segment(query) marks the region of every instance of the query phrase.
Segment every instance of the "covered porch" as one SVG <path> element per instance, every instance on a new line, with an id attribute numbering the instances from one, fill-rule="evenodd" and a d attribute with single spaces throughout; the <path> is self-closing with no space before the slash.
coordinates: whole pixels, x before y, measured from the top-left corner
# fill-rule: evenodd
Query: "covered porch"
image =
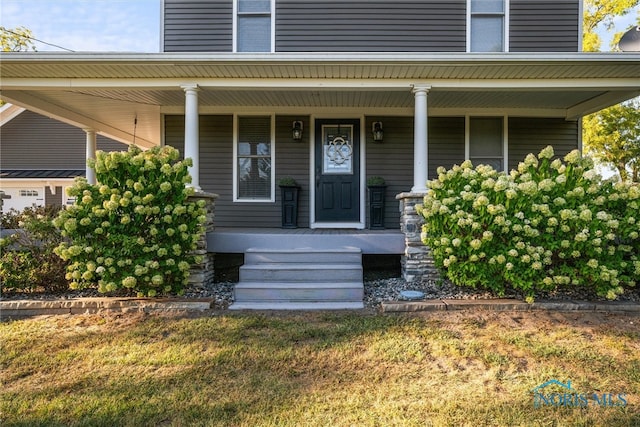
<path id="1" fill-rule="evenodd" d="M 442 54 L 356 54 L 352 53 L 276 54 L 130 54 L 2 53 L 0 67 L 3 100 L 82 128 L 87 132 L 87 158 L 95 156 L 97 133 L 141 148 L 172 143 L 195 162 L 191 170 L 194 188 L 220 195 L 216 202 L 216 227 L 207 232 L 205 250 L 210 253 L 245 253 L 268 248 L 273 253 L 311 248 L 309 259 L 328 250 L 346 250 L 345 259 L 354 247 L 361 253 L 402 253 L 405 279 L 418 281 L 429 264 L 428 250 L 420 242 L 420 221 L 413 208 L 425 195 L 427 178 L 432 177 L 436 167 L 470 158 L 470 119 L 498 116 L 499 164 L 505 171 L 533 145 L 525 135 L 543 124 L 551 137 L 535 143 L 557 143 L 555 128 L 566 132 L 567 149 L 580 148 L 578 119 L 584 115 L 640 94 L 640 54 Z M 354 154 L 354 218 L 323 223 L 317 216 L 319 164 L 314 161 L 322 156 L 318 135 L 335 125 L 348 125 L 360 151 Z M 266 117 L 269 177 L 260 200 L 247 200 L 239 190 L 239 128 L 243 117 Z M 280 203 L 276 189 L 277 178 L 292 174 L 301 182 L 305 198 L 303 228 L 294 230 L 273 229 L 279 221 Z M 381 174 L 393 177 L 387 204 L 397 215 L 384 231 L 367 231 L 366 178 Z M 374 144 L 370 133 L 375 122 L 385 123 L 384 144 Z M 303 140 L 292 142 L 291 122 L 304 123 Z M 256 157 L 258 153 L 248 152 L 245 157 Z M 86 177 L 95 180 L 89 169 Z"/>

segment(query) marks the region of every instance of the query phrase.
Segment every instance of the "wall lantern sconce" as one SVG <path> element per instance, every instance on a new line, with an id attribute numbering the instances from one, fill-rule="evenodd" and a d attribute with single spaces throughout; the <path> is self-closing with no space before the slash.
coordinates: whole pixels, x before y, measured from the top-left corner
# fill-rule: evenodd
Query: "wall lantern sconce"
<path id="1" fill-rule="evenodd" d="M 301 121 L 294 121 L 292 127 L 292 137 L 294 141 L 300 141 L 302 140 L 303 130 L 303 122 Z"/>
<path id="2" fill-rule="evenodd" d="M 378 121 L 372 123 L 372 129 L 373 141 L 376 142 L 382 142 L 383 140 L 384 133 L 383 131 L 382 122 Z"/>

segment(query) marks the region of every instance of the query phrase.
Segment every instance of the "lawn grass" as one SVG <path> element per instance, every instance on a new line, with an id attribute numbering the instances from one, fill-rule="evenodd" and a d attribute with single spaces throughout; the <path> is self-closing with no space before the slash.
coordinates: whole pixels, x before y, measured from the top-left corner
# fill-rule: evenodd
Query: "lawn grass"
<path id="1" fill-rule="evenodd" d="M 389 315 L 366 313 L 219 313 L 211 317 L 186 317 L 131 314 L 56 316 L 0 323 L 1 350 L 0 355 L 0 424 L 4 426 L 471 426 L 640 426 L 640 317 L 599 313 L 469 311 Z M 575 393 L 624 393 L 627 406 L 603 407 L 590 400 L 587 407 L 534 407 L 533 388 L 551 379 L 570 381 Z"/>

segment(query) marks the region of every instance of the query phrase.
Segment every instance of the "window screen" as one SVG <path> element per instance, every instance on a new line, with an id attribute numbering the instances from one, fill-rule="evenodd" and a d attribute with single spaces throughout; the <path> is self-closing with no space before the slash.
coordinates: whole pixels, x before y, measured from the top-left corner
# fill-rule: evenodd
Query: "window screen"
<path id="1" fill-rule="evenodd" d="M 484 117 L 480 118 L 470 118 L 469 141 L 469 156 L 474 165 L 483 164 L 487 164 L 499 171 L 503 171 L 503 119 L 499 117 Z"/>
<path id="2" fill-rule="evenodd" d="M 237 178 L 238 199 L 261 200 L 271 200 L 272 160 L 271 151 L 271 117 L 238 117 Z"/>
<path id="3" fill-rule="evenodd" d="M 473 52 L 501 52 L 505 50 L 504 46 L 505 20 L 505 7 L 504 0 L 471 0 L 471 21 L 470 50 Z"/>
<path id="4" fill-rule="evenodd" d="M 237 52 L 271 52 L 271 4 L 270 0 L 238 0 L 237 33 Z"/>

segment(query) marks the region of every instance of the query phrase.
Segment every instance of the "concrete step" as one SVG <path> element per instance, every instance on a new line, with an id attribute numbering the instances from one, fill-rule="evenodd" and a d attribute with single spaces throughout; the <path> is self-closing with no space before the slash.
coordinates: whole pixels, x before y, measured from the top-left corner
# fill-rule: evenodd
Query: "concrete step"
<path id="1" fill-rule="evenodd" d="M 239 268 L 239 281 L 234 290 L 234 303 L 229 308 L 236 310 L 244 309 L 295 310 L 318 309 L 326 310 L 333 309 L 356 309 L 363 308 L 363 296 L 364 292 L 363 279 L 362 256 L 360 249 L 351 247 L 328 249 L 302 248 L 298 247 L 280 248 L 270 249 L 248 249 L 245 254 L 245 264 Z"/>
<path id="2" fill-rule="evenodd" d="M 357 302 L 362 302 L 363 298 L 363 286 L 362 282 L 240 282 L 235 287 L 235 301 L 248 302 Z"/>
<path id="3" fill-rule="evenodd" d="M 337 281 L 345 282 L 356 281 L 362 282 L 363 272 L 362 266 L 357 264 L 331 264 L 309 263 L 267 263 L 263 264 L 246 264 L 240 267 L 239 272 L 239 276 L 240 282 L 317 282 L 326 281 L 330 282 Z"/>
<path id="4" fill-rule="evenodd" d="M 348 248 L 332 249 L 296 248 L 292 249 L 260 249 L 250 248 L 245 253 L 245 264 L 284 263 L 298 263 L 349 264 L 347 263 L 361 264 L 362 254 L 360 249 L 347 247 Z"/>
<path id="5" fill-rule="evenodd" d="M 230 310 L 348 310 L 363 309 L 364 305 L 362 301 L 358 302 L 236 302 L 229 307 Z"/>

